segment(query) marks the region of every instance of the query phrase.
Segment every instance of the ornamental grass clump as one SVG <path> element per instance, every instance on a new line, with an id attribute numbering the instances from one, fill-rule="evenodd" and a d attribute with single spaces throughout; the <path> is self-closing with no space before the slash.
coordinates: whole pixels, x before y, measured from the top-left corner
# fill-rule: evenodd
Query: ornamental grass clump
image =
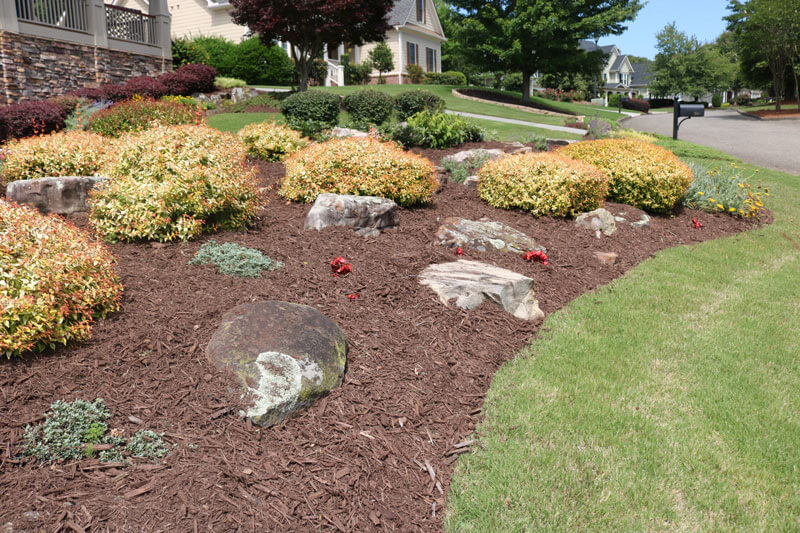
<path id="1" fill-rule="evenodd" d="M 91 176 L 99 174 L 105 162 L 110 146 L 108 140 L 96 134 L 77 130 L 41 136 L 29 137 L 8 143 L 5 150 L 5 160 L 2 169 L 2 176 L 7 182 L 45 177 L 70 176 Z"/>
<path id="2" fill-rule="evenodd" d="M 372 137 L 339 139 L 311 145 L 285 160 L 286 172 L 279 193 L 287 199 L 303 202 L 313 202 L 320 193 L 346 194 L 389 198 L 404 206 L 429 203 L 437 186 L 434 165 L 428 160 L 415 154 L 407 152 L 394 143 L 380 141 Z"/>
<path id="3" fill-rule="evenodd" d="M 248 155 L 268 161 L 282 161 L 288 156 L 307 146 L 309 142 L 296 131 L 283 126 L 269 122 L 247 124 L 238 133 L 238 137 L 247 149 Z"/>
<path id="4" fill-rule="evenodd" d="M 748 178 L 742 175 L 736 163 L 731 163 L 725 166 L 695 163 L 688 164 L 694 173 L 694 179 L 683 199 L 683 205 L 691 208 L 700 209 L 710 212 L 719 212 L 743 218 L 758 218 L 764 211 L 764 198 L 769 195 L 769 190 L 758 186 L 754 187 L 748 182 Z"/>
<path id="5" fill-rule="evenodd" d="M 166 241 L 190 239 L 200 234 L 217 230 L 232 230 L 244 228 L 255 214 L 259 204 L 255 169 L 246 164 L 246 149 L 234 136 L 205 126 L 173 126 L 157 128 L 122 138 L 115 153 L 115 160 L 107 167 L 108 181 L 96 187 L 90 194 L 90 219 L 98 235 L 110 241 L 134 241 L 145 240 Z"/>
<path id="6" fill-rule="evenodd" d="M 31 208 L 0 199 L 0 354 L 9 358 L 33 351 L 39 351 L 72 341 L 84 341 L 89 337 L 93 321 L 119 309 L 122 287 L 115 272 L 113 257 L 103 245 L 89 241 L 83 232 L 54 216 L 44 216 Z"/>
<path id="7" fill-rule="evenodd" d="M 527 211 L 534 215 L 573 216 L 579 213 L 593 210 L 601 206 L 608 190 L 608 179 L 606 173 L 596 167 L 556 153 L 545 152 L 514 155 L 505 157 L 486 163 L 479 172 L 478 190 L 480 197 L 494 207 L 506 209 L 517 208 Z"/>
<path id="8" fill-rule="evenodd" d="M 693 179 L 692 170 L 669 150 L 643 141 L 631 139 L 604 139 L 600 140 L 574 143 L 557 151 L 563 155 L 592 164 L 605 171 L 609 177 L 609 199 L 618 202 L 636 207 L 650 212 L 669 213 L 684 196 Z"/>
<path id="9" fill-rule="evenodd" d="M 203 244 L 190 262 L 190 264 L 200 265 L 213 264 L 217 267 L 219 273 L 239 277 L 259 277 L 263 270 L 269 271 L 281 268 L 283 263 L 273 260 L 258 250 L 239 245 L 231 242 L 219 244 L 212 240 Z"/>

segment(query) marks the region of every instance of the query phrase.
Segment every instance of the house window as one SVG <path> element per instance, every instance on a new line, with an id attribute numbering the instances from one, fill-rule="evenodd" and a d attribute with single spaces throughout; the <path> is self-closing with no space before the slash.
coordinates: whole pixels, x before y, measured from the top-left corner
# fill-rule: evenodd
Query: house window
<path id="1" fill-rule="evenodd" d="M 424 0 L 416 0 L 416 21 L 425 23 L 425 17 Z"/>
<path id="2" fill-rule="evenodd" d="M 608 81 L 608 75 L 607 73 L 603 73 L 603 79 L 604 81 Z"/>
<path id="3" fill-rule="evenodd" d="M 419 47 L 416 43 L 407 42 L 407 57 L 408 59 L 407 64 L 419 64 L 419 60 L 418 51 Z"/>
<path id="4" fill-rule="evenodd" d="M 426 54 L 427 72 L 437 72 L 437 54 L 436 49 L 426 48 Z"/>

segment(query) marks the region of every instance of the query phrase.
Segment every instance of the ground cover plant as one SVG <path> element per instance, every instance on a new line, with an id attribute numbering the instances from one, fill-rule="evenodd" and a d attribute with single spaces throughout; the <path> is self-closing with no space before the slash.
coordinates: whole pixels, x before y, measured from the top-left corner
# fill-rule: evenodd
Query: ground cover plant
<path id="1" fill-rule="evenodd" d="M 126 456 L 153 459 L 163 458 L 171 450 L 162 437 L 151 430 L 140 430 L 128 439 L 122 438 L 120 432 L 109 428 L 108 424 L 111 415 L 103 399 L 99 398 L 92 402 L 77 400 L 66 402 L 58 400 L 51 405 L 43 423 L 36 426 L 26 426 L 23 438 L 23 454 L 48 463 L 91 458 L 96 454 L 101 461 L 124 461 Z"/>
<path id="2" fill-rule="evenodd" d="M 437 186 L 434 167 L 428 160 L 403 150 L 395 144 L 368 137 L 332 140 L 324 143 L 313 144 L 285 160 L 286 176 L 281 185 L 280 194 L 287 199 L 303 202 L 313 202 L 320 193 L 331 193 L 378 196 L 392 199 L 400 205 L 406 206 L 429 203 Z"/>
<path id="3" fill-rule="evenodd" d="M 281 125 L 266 121 L 244 126 L 238 133 L 238 137 L 247 149 L 249 156 L 269 161 L 281 161 L 309 144 L 308 140 L 304 138 L 296 131 Z"/>
<path id="4" fill-rule="evenodd" d="M 476 152 L 461 162 L 457 162 L 451 159 L 442 160 L 442 165 L 450 174 L 449 179 L 457 183 L 462 183 L 470 176 L 475 174 L 484 164 L 490 158 L 486 152 Z"/>
<path id="5" fill-rule="evenodd" d="M 199 265 L 213 264 L 218 267 L 218 272 L 231 276 L 244 277 L 259 277 L 262 271 L 274 270 L 282 267 L 283 263 L 273 260 L 258 250 L 246 247 L 230 242 L 219 244 L 215 240 L 211 240 L 202 245 L 189 263 Z"/>
<path id="6" fill-rule="evenodd" d="M 604 139 L 571 144 L 559 150 L 564 155 L 590 163 L 605 171 L 609 177 L 609 199 L 652 212 L 668 213 L 685 194 L 693 178 L 691 169 L 671 152 L 653 144 L 632 139 Z"/>
<path id="7" fill-rule="evenodd" d="M 545 215 L 556 216 L 572 216 L 595 209 L 601 206 L 608 192 L 608 175 L 602 170 L 590 164 L 571 159 L 558 153 L 545 153 L 521 154 L 500 158 L 485 164 L 479 172 L 478 190 L 480 197 L 494 207 L 505 209 L 518 208 L 537 216 Z"/>
<path id="8" fill-rule="evenodd" d="M 690 207 L 712 212 L 721 212 L 736 216 L 749 217 L 758 217 L 764 210 L 764 198 L 769 195 L 769 190 L 753 186 L 749 181 L 752 177 L 748 178 L 744 176 L 740 170 L 740 165 L 732 162 L 724 165 L 717 164 L 711 165 L 706 162 L 691 162 L 689 165 L 695 177 L 683 200 L 683 204 Z"/>
<path id="9" fill-rule="evenodd" d="M 88 128 L 91 132 L 110 137 L 118 137 L 127 133 L 143 131 L 154 126 L 160 126 L 196 123 L 197 118 L 195 112 L 186 106 L 176 102 L 147 100 L 132 100 L 117 104 L 93 114 L 89 119 Z"/>
<path id="10" fill-rule="evenodd" d="M 92 322 L 119 309 L 122 288 L 115 272 L 113 257 L 103 245 L 89 241 L 85 233 L 53 216 L 43 216 L 33 209 L 0 199 L 0 354 L 8 358 L 74 341 L 86 340 L 90 336 Z"/>
<path id="11" fill-rule="evenodd" d="M 76 130 L 26 138 L 8 143 L 4 151 L 4 162 L 1 175 L 6 182 L 52 176 L 93 176 L 99 174 L 106 161 L 109 145 L 108 140 L 96 134 Z"/>
<path id="12" fill-rule="evenodd" d="M 137 135 L 130 135 L 120 139 L 114 162 L 108 166 L 109 180 L 93 189 L 90 196 L 90 218 L 97 234 L 110 241 L 156 240 L 160 241 L 183 240 L 220 229 L 237 229 L 245 227 L 259 205 L 258 192 L 254 182 L 254 170 L 246 165 L 246 149 L 234 136 L 203 126 L 172 126 L 154 128 Z"/>

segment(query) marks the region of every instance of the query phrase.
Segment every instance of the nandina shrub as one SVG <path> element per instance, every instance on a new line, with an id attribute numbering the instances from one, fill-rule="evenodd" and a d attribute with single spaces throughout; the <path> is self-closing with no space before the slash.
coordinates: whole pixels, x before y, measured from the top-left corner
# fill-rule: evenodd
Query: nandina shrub
<path id="1" fill-rule="evenodd" d="M 377 196 L 391 199 L 404 206 L 429 203 L 437 186 L 434 166 L 425 158 L 403 150 L 397 145 L 368 137 L 339 139 L 309 146 L 285 160 L 286 174 L 279 192 L 283 196 L 294 201 L 311 202 L 321 193 L 330 193 Z"/>
<path id="2" fill-rule="evenodd" d="M 146 76 L 140 76 L 128 80 L 125 85 L 126 89 L 133 95 L 137 95 L 157 99 L 167 94 L 169 89 L 161 82 L 158 79 Z"/>
<path id="3" fill-rule="evenodd" d="M 63 129 L 65 125 L 65 120 L 68 115 L 66 108 L 57 103 L 46 101 L 29 101 L 0 107 L 0 142 L 15 138 L 21 138 L 39 134 L 45 134 Z"/>
<path id="4" fill-rule="evenodd" d="M 570 216 L 595 209 L 601 206 L 608 190 L 608 179 L 606 173 L 594 166 L 551 152 L 542 152 L 507 156 L 484 164 L 479 173 L 478 191 L 481 198 L 494 207 L 507 209 L 514 208 L 522 209 L 535 215 Z"/>
<path id="5" fill-rule="evenodd" d="M 590 163 L 605 171 L 609 176 L 609 199 L 652 212 L 668 213 L 685 194 L 693 179 L 692 170 L 669 150 L 644 141 L 629 139 L 603 139 L 592 141 L 574 143 L 559 150 L 561 154 Z"/>
<path id="6" fill-rule="evenodd" d="M 257 210 L 259 201 L 254 168 L 245 164 L 246 149 L 233 135 L 203 126 L 172 126 L 154 128 L 137 135 L 120 138 L 113 162 L 105 168 L 110 180 L 94 188 L 90 194 L 90 219 L 98 235 L 110 241 L 129 241 L 148 240 L 167 241 L 192 238 L 202 233 L 223 229 L 239 229 L 245 227 Z"/>
<path id="7" fill-rule="evenodd" d="M 238 137 L 246 147 L 250 156 L 269 161 L 281 161 L 309 144 L 298 132 L 287 127 L 269 122 L 247 124 L 238 133 Z"/>
<path id="8" fill-rule="evenodd" d="M 95 134 L 78 130 L 56 133 L 44 136 L 29 137 L 8 143 L 5 150 L 5 160 L 2 169 L 2 175 L 6 182 L 52 176 L 91 176 L 99 173 L 104 163 L 110 147 L 107 139 Z"/>
<path id="9" fill-rule="evenodd" d="M 122 287 L 115 273 L 113 257 L 107 249 L 99 243 L 91 242 L 83 232 L 55 216 L 43 216 L 34 209 L 0 199 L 0 354 L 11 357 L 73 341 L 80 341 L 89 338 L 92 321 L 118 309 Z"/>
<path id="10" fill-rule="evenodd" d="M 132 100 L 117 104 L 96 113 L 90 118 L 88 128 L 91 131 L 105 136 L 116 137 L 126 133 L 142 131 L 154 126 L 165 125 L 192 124 L 196 121 L 195 111 L 175 102 L 143 100 Z"/>

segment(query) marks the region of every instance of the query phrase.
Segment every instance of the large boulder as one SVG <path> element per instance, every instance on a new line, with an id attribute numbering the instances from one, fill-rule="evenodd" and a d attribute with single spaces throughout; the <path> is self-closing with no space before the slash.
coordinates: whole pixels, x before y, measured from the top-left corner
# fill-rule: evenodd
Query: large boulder
<path id="1" fill-rule="evenodd" d="M 345 226 L 354 228 L 359 234 L 369 236 L 376 236 L 380 234 L 380 230 L 397 225 L 398 206 L 393 200 L 372 196 L 338 195 L 340 194 L 323 193 L 318 196 L 314 204 L 308 213 L 305 220 L 305 229 L 313 229 L 320 230 L 329 226 Z"/>
<path id="2" fill-rule="evenodd" d="M 465 309 L 473 309 L 488 299 L 516 317 L 525 320 L 537 320 L 543 318 L 544 314 L 540 309 L 533 290 L 533 280 L 515 272 L 480 262 L 464 260 L 453 262 L 430 265 L 419 275 L 420 284 L 430 287 L 438 296 L 441 302 L 446 305 L 454 298 L 456 306 Z"/>
<path id="3" fill-rule="evenodd" d="M 359 138 L 368 137 L 369 133 L 354 129 L 341 127 L 335 127 L 331 132 L 331 136 L 337 138 L 347 138 L 352 137 Z"/>
<path id="4" fill-rule="evenodd" d="M 592 230 L 599 239 L 603 235 L 609 236 L 614 234 L 616 230 L 615 218 L 613 214 L 604 208 L 600 208 L 590 212 L 584 213 L 578 216 L 575 221 L 577 226 Z"/>
<path id="5" fill-rule="evenodd" d="M 258 91 L 254 89 L 250 88 L 236 87 L 231 90 L 231 95 L 230 99 L 233 104 L 245 101 L 258 95 Z"/>
<path id="6" fill-rule="evenodd" d="M 465 150 L 443 157 L 440 164 L 444 165 L 446 162 L 453 163 L 462 163 L 468 159 L 476 158 L 485 156 L 489 160 L 494 160 L 507 154 L 501 149 L 480 149 Z"/>
<path id="7" fill-rule="evenodd" d="M 455 217 L 445 218 L 443 225 L 438 230 L 436 236 L 440 244 L 452 247 L 468 247 L 483 251 L 492 250 L 506 252 L 524 253 L 528 251 L 537 250 L 546 251 L 546 249 L 536 244 L 532 238 L 513 228 L 499 222 L 483 219 L 476 221 Z"/>
<path id="8" fill-rule="evenodd" d="M 245 414 L 254 424 L 270 426 L 279 422 L 289 415 L 305 408 L 341 384 L 346 364 L 346 336 L 334 322 L 312 307 L 277 301 L 263 301 L 239 305 L 224 315 L 222 323 L 214 334 L 207 348 L 207 355 L 211 363 L 220 369 L 232 371 L 238 378 L 243 395 L 254 402 Z"/>
<path id="9" fill-rule="evenodd" d="M 9 182 L 6 188 L 6 197 L 18 203 L 25 203 L 33 206 L 43 213 L 54 213 L 62 215 L 88 211 L 87 199 L 89 191 L 98 183 L 107 179 L 102 177 L 70 176 L 68 177 L 47 177 Z"/>

